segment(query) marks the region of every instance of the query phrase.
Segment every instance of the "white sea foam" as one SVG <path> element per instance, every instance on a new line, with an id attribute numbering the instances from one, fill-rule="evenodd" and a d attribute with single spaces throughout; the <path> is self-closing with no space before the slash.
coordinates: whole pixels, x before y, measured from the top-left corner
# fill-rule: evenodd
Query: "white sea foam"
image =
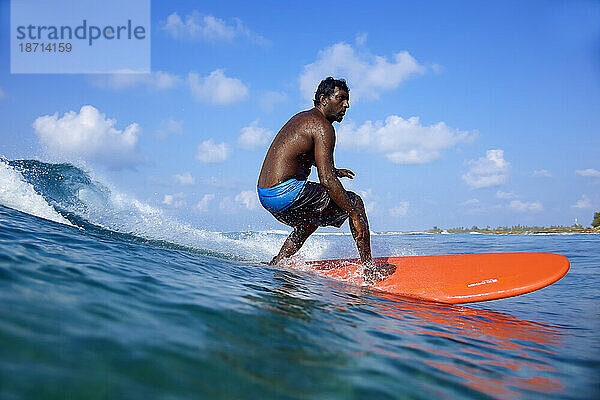
<path id="1" fill-rule="evenodd" d="M 270 230 L 257 231 L 257 233 L 262 234 L 272 234 L 283 235 L 287 236 L 292 232 L 290 231 L 274 229 L 270 229 Z"/>
<path id="2" fill-rule="evenodd" d="M 276 253 L 275 249 L 284 238 L 273 235 L 256 234 L 237 239 L 230 238 L 221 233 L 198 228 L 179 221 L 167 215 L 160 209 L 142 202 L 129 195 L 117 191 L 113 188 L 106 193 L 100 194 L 93 190 L 83 189 L 78 192 L 78 197 L 85 206 L 81 216 L 90 222 L 118 232 L 128 233 L 154 240 L 160 240 L 199 249 L 214 251 L 236 257 L 266 261 L 264 256 Z"/>
<path id="3" fill-rule="evenodd" d="M 41 195 L 36 192 L 34 188 L 30 183 L 26 182 L 21 173 L 0 159 L 0 204 L 14 209 L 26 213 L 42 218 L 67 225 L 71 225 L 68 221 L 57 212 Z"/>
<path id="4" fill-rule="evenodd" d="M 59 179 L 65 186 L 62 192 L 68 199 L 53 203 L 56 196 L 44 197 L 45 193 L 36 193 L 34 188 L 19 171 L 0 159 L 0 204 L 40 217 L 66 224 L 72 225 L 55 210 L 54 206 L 80 217 L 92 224 L 112 231 L 131 234 L 148 239 L 165 241 L 171 243 L 214 252 L 248 260 L 269 261 L 280 249 L 289 232 L 282 230 L 230 234 L 206 230 L 180 221 L 170 216 L 161 209 L 138 200 L 134 196 L 124 193 L 109 183 L 107 179 L 97 172 L 88 170 L 75 175 L 88 175 L 91 179 L 91 183 L 84 180 Z M 326 233 L 326 236 L 310 237 L 297 255 L 309 260 L 335 257 L 338 253 L 331 248 L 335 238 Z M 332 246 L 337 249 L 337 245 Z"/>
<path id="5" fill-rule="evenodd" d="M 234 239 L 225 233 L 209 231 L 180 221 L 166 214 L 163 210 L 140 201 L 133 196 L 121 192 L 103 178 L 92 172 L 94 182 L 93 186 L 85 187 L 79 190 L 77 194 L 78 200 L 85 206 L 70 210 L 92 223 L 114 231 L 133 234 L 147 239 L 160 240 L 199 249 L 212 251 L 247 260 L 270 261 L 278 252 L 289 232 L 276 230 L 263 232 L 238 233 Z M 308 259 L 318 259 L 322 254 L 324 249 L 328 247 L 323 241 L 309 239 L 303 247 L 299 254 Z"/>

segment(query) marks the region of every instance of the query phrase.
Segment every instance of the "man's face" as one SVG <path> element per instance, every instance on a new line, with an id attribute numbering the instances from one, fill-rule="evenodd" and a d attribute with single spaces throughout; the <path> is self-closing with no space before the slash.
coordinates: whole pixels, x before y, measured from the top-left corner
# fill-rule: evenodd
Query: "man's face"
<path id="1" fill-rule="evenodd" d="M 327 119 L 333 122 L 334 121 L 340 122 L 342 121 L 347 109 L 349 108 L 349 94 L 345 90 L 335 87 L 334 92 L 327 100 L 327 104 L 325 110 Z"/>

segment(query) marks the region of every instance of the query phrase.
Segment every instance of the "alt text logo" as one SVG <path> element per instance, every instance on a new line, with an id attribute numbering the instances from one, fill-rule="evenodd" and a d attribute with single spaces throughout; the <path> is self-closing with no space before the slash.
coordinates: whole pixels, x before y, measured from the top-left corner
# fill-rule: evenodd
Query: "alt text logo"
<path id="1" fill-rule="evenodd" d="M 146 27 L 138 25 L 134 27 L 131 20 L 127 20 L 126 25 L 119 25 L 99 27 L 99 26 L 89 24 L 84 18 L 81 25 L 74 28 L 68 25 L 58 26 L 41 26 L 37 25 L 19 26 L 16 28 L 18 40 L 49 42 L 81 40 L 87 41 L 91 47 L 94 41 L 101 39 L 110 40 L 131 40 L 133 39 L 142 40 L 146 38 Z"/>
<path id="2" fill-rule="evenodd" d="M 11 0 L 11 73 L 114 73 L 118 72 L 143 73 L 150 73 L 150 0 Z"/>

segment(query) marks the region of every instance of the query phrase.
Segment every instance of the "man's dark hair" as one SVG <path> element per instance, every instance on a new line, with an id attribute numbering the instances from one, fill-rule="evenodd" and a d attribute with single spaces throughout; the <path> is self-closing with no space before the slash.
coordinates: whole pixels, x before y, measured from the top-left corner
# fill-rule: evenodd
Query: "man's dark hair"
<path id="1" fill-rule="evenodd" d="M 320 98 L 322 95 L 326 97 L 332 96 L 334 92 L 336 87 L 349 93 L 349 89 L 345 80 L 343 79 L 335 79 L 330 76 L 320 82 L 316 91 L 314 100 L 314 106 L 317 106 L 320 102 Z"/>

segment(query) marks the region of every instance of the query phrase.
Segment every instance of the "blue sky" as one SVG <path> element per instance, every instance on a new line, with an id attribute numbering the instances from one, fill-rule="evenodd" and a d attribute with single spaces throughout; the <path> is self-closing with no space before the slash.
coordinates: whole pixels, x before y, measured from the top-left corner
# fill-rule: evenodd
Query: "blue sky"
<path id="1" fill-rule="evenodd" d="M 373 231 L 423 230 L 434 226 L 539 225 L 591 223 L 594 211 L 600 211 L 600 3 L 588 1 L 493 1 L 357 2 L 326 4 L 319 2 L 229 2 L 151 1 L 151 75 L 10 74 L 10 2 L 2 0 L 0 11 L 0 154 L 10 159 L 35 158 L 47 161 L 67 161 L 83 166 L 112 187 L 200 227 L 219 230 L 286 229 L 258 205 L 255 194 L 256 180 L 270 139 L 293 114 L 307 108 L 316 79 L 332 75 L 349 79 L 351 107 L 341 125 L 337 124 L 336 166 L 356 172 L 354 181 L 343 180 L 346 187 L 364 195 Z"/>

